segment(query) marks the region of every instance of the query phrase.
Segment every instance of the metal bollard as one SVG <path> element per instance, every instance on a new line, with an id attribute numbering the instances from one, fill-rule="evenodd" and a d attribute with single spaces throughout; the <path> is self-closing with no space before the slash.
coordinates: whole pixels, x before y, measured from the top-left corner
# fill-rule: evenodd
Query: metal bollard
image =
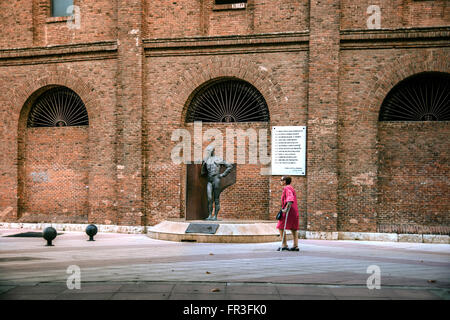
<path id="1" fill-rule="evenodd" d="M 48 227 L 44 229 L 43 234 L 43 238 L 48 241 L 46 246 L 53 246 L 52 241 L 53 240 L 55 239 L 57 235 L 57 230 L 52 227 Z"/>
<path id="2" fill-rule="evenodd" d="M 98 229 L 97 228 L 94 224 L 91 224 L 87 226 L 85 231 L 88 236 L 90 237 L 88 241 L 95 241 L 94 238 L 94 237 L 97 233 Z"/>

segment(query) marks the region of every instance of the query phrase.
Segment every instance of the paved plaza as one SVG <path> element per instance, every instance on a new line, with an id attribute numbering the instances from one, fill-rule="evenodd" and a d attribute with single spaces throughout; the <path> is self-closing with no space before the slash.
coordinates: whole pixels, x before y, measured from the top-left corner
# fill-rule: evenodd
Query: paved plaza
<path id="1" fill-rule="evenodd" d="M 279 242 L 250 244 L 217 244 L 163 241 L 151 239 L 143 234 L 98 233 L 94 242 L 88 242 L 86 234 L 79 232 L 63 232 L 53 241 L 54 247 L 45 246 L 46 242 L 41 238 L 7 237 L 28 231 L 0 229 L 0 299 L 26 300 L 31 299 L 102 299 L 135 300 L 139 299 L 210 300 L 218 299 L 222 300 L 357 299 L 438 299 L 450 299 L 450 244 L 349 241 L 299 240 L 300 252 L 278 252 Z M 67 281 L 72 274 L 67 269 L 74 265 L 80 268 L 81 289 L 68 289 Z M 380 271 L 380 289 L 369 289 L 367 283 L 375 285 L 373 270 L 369 274 L 367 269 Z"/>

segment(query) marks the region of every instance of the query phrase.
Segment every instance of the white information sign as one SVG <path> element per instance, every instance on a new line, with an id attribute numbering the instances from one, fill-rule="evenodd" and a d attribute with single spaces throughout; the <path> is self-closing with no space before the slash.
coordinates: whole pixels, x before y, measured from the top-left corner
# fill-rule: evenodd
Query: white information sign
<path id="1" fill-rule="evenodd" d="M 272 129 L 272 175 L 306 175 L 306 126 L 274 126 Z"/>
<path id="2" fill-rule="evenodd" d="M 232 5 L 232 9 L 242 9 L 246 7 L 246 3 L 233 3 Z"/>

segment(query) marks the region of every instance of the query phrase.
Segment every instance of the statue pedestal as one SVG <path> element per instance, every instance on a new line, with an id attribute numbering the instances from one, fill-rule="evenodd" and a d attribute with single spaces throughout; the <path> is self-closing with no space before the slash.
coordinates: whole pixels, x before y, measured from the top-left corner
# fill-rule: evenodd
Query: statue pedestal
<path id="1" fill-rule="evenodd" d="M 273 242 L 282 241 L 276 226 L 277 221 L 255 220 L 248 221 L 238 220 L 221 220 L 215 221 L 195 220 L 187 221 L 183 219 L 173 219 L 164 221 L 154 226 L 148 228 L 147 235 L 153 239 L 173 241 L 198 242 L 209 243 L 250 243 Z M 206 225 L 219 225 L 214 234 L 206 233 L 198 233 L 186 232 L 191 224 L 205 224 L 205 229 L 208 229 Z M 289 230 L 287 234 L 289 240 L 293 239 Z"/>

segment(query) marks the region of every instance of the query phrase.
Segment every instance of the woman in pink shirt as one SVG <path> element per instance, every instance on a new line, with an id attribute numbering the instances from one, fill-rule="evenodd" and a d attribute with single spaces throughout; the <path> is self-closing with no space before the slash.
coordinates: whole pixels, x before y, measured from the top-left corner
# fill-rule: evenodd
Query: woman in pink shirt
<path id="1" fill-rule="evenodd" d="M 276 226 L 280 233 L 281 237 L 283 237 L 282 242 L 282 247 L 278 248 L 278 251 L 282 251 L 286 250 L 293 251 L 299 251 L 298 244 L 299 217 L 296 193 L 294 189 L 291 185 L 291 177 L 281 177 L 280 183 L 284 186 L 281 198 L 282 208 L 282 217 L 278 222 L 277 226 Z M 288 249 L 286 234 L 284 231 L 285 227 L 287 230 L 291 230 L 293 237 L 293 247 Z M 288 216 L 287 221 L 286 220 L 286 215 Z"/>

